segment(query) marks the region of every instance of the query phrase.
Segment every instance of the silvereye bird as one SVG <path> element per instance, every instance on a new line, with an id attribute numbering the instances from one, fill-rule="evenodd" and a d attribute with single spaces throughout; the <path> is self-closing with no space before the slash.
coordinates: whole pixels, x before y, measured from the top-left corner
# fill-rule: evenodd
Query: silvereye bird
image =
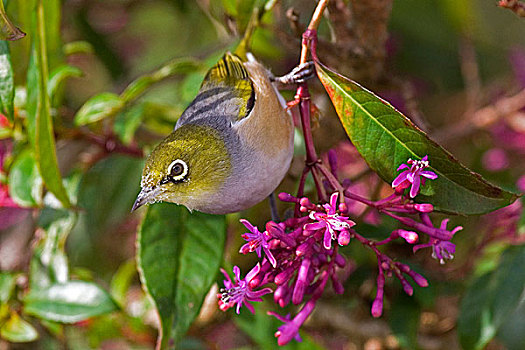
<path id="1" fill-rule="evenodd" d="M 236 212 L 257 204 L 273 192 L 287 173 L 293 154 L 293 127 L 292 118 L 286 110 L 286 103 L 272 83 L 274 77 L 249 54 L 247 62 L 228 52 L 207 74 L 196 97 L 178 120 L 173 131 L 156 147 L 146 160 L 141 182 L 141 190 L 133 206 L 132 211 L 147 203 L 165 201 L 185 205 L 188 209 L 215 214 L 222 214 Z M 290 76 L 295 70 L 279 82 L 290 83 Z M 298 81 L 307 74 L 300 73 Z"/>

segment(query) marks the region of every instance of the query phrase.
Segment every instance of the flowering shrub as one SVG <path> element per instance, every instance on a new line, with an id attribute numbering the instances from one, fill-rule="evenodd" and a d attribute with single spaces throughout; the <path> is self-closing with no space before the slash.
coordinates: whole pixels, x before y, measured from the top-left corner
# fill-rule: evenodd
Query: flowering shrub
<path id="1" fill-rule="evenodd" d="M 328 203 L 315 205 L 306 197 L 299 198 L 287 193 L 279 193 L 280 201 L 294 203 L 299 209 L 297 215 L 280 223 L 269 221 L 263 233 L 246 220 L 240 220 L 249 231 L 241 236 L 248 241 L 239 251 L 243 254 L 255 251 L 260 259 L 262 250 L 266 256 L 241 280 L 238 266 L 234 267 L 234 284 L 225 272 L 224 288 L 218 296 L 220 309 L 224 311 L 235 306 L 237 314 L 244 303 L 252 313 L 254 308 L 248 302 L 261 301 L 260 296 L 273 292 L 275 303 L 283 308 L 291 302 L 296 305 L 303 305 L 294 318 L 280 316 L 274 312 L 270 313 L 285 323 L 276 333 L 279 345 L 283 345 L 294 339 L 300 339 L 299 329 L 314 309 L 316 302 L 322 295 L 329 280 L 336 295 L 344 293 L 343 281 L 338 277 L 338 269 L 344 268 L 347 261 L 338 251 L 338 246 L 345 246 L 354 240 L 376 253 L 378 263 L 377 294 L 371 309 L 372 316 L 377 317 L 382 315 L 385 280 L 385 276 L 395 276 L 401 283 L 406 294 L 413 295 L 413 287 L 405 276 L 409 277 L 420 287 L 428 286 L 427 280 L 407 265 L 396 261 L 384 254 L 377 248 L 399 238 L 414 246 L 413 251 L 428 247 L 432 247 L 432 256 L 443 264 L 446 259 L 452 259 L 456 246 L 450 241 L 461 226 L 447 230 L 448 219 L 444 219 L 438 229 L 434 227 L 428 214 L 434 210 L 431 204 L 414 203 L 411 199 L 418 194 L 425 178 L 436 179 L 436 173 L 424 169 L 429 167 L 428 156 L 424 156 L 420 161 L 410 160 L 398 167 L 397 171 L 409 168 L 396 177 L 391 186 L 397 190 L 392 195 L 375 202 L 357 196 L 341 185 L 344 200 L 339 200 L 340 192 L 333 192 Z M 428 243 L 414 245 L 420 238 L 416 232 L 403 229 L 393 230 L 387 239 L 380 241 L 369 240 L 352 228 L 356 224 L 348 218 L 348 207 L 351 201 L 359 201 L 396 219 L 409 228 L 428 235 Z M 410 214 L 419 216 L 419 221 L 408 217 Z M 409 198 L 403 192 L 410 186 Z M 275 291 L 265 286 L 275 285 Z M 330 173 L 336 173 L 338 169 L 332 168 Z M 393 212 L 404 214 L 399 216 Z"/>
<path id="2" fill-rule="evenodd" d="M 276 344 L 302 348 L 449 348 L 480 349 L 497 346 L 520 349 L 525 342 L 522 296 L 525 290 L 525 213 L 517 191 L 525 192 L 525 89 L 525 50 L 518 34 L 523 26 L 523 1 L 459 2 L 445 6 L 430 2 L 321 0 L 317 1 L 89 1 L 28 0 L 0 1 L 0 99 L 0 349 L 17 347 L 24 348 L 215 348 L 274 348 Z M 296 127 L 294 161 L 274 200 L 271 221 L 265 204 L 229 216 L 209 215 L 160 202 L 130 213 L 139 185 L 144 156 L 172 129 L 178 117 L 193 99 L 208 69 L 239 41 L 277 75 L 312 60 L 316 76 L 297 85 L 295 93 L 283 92 Z M 443 144 L 473 169 L 467 168 L 439 144 Z"/>

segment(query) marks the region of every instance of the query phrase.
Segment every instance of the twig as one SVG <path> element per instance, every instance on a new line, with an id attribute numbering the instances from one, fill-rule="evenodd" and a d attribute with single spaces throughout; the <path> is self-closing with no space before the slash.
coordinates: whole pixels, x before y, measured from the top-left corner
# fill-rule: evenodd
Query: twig
<path id="1" fill-rule="evenodd" d="M 493 104 L 480 109 L 463 119 L 462 122 L 452 127 L 440 130 L 433 135 L 433 138 L 442 142 L 452 138 L 463 137 L 478 129 L 485 128 L 495 123 L 502 118 L 505 118 L 517 112 L 523 108 L 525 108 L 525 88 L 513 96 L 500 99 Z"/>

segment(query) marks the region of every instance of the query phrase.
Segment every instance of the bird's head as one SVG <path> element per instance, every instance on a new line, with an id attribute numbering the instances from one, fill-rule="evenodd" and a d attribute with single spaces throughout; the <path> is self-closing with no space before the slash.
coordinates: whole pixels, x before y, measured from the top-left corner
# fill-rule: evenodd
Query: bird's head
<path id="1" fill-rule="evenodd" d="M 231 173 L 231 166 L 230 157 L 224 139 L 216 129 L 207 126 L 197 125 L 185 125 L 175 130 L 156 147 L 146 160 L 141 181 L 141 190 L 132 208 L 134 210 L 145 204 L 164 201 L 185 205 L 189 210 L 201 207 L 206 203 L 207 197 L 219 191 Z"/>

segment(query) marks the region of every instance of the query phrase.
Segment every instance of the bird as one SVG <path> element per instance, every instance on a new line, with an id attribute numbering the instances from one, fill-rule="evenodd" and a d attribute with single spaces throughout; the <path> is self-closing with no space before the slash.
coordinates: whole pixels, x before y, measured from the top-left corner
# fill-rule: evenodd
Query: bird
<path id="1" fill-rule="evenodd" d="M 294 128 L 292 118 L 286 107 L 286 102 L 278 91 L 276 85 L 299 83 L 312 76 L 312 64 L 298 66 L 287 75 L 277 78 L 248 52 L 245 60 L 228 51 L 207 73 L 197 95 L 177 121 L 174 130 L 156 146 L 146 160 L 141 179 L 141 189 L 133 206 L 132 211 L 144 205 L 162 201 L 183 205 L 189 209 L 212 214 L 224 214 L 236 212 L 249 208 L 265 199 L 275 190 L 287 173 L 293 156 L 293 142 Z"/>

